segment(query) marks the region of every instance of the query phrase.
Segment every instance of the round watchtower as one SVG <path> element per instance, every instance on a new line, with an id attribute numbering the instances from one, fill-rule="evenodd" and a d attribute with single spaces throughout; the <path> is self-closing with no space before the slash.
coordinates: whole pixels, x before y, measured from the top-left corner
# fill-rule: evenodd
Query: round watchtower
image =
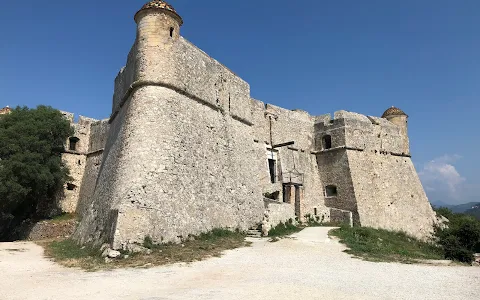
<path id="1" fill-rule="evenodd" d="M 409 154 L 409 149 L 408 126 L 408 115 L 402 110 L 396 107 L 393 106 L 389 108 L 383 113 L 382 118 L 384 118 L 396 125 L 400 127 L 400 131 L 404 139 L 404 151 L 402 151 L 406 154 Z"/>
<path id="2" fill-rule="evenodd" d="M 134 19 L 137 24 L 137 35 L 133 53 L 135 61 L 134 66 L 134 81 L 144 81 L 161 82 L 163 77 L 168 78 L 172 77 L 175 72 L 174 59 L 172 52 L 180 38 L 180 28 L 183 23 L 182 18 L 171 5 L 164 1 L 160 0 L 153 0 L 144 5 L 135 15 Z"/>
<path id="3" fill-rule="evenodd" d="M 137 24 L 137 43 L 147 42 L 150 46 L 155 46 L 167 42 L 169 40 L 175 40 L 179 38 L 180 34 L 180 28 L 184 22 L 181 17 L 171 5 L 164 1 L 160 0 L 154 0 L 147 3 L 135 14 L 134 19 Z"/>
<path id="4" fill-rule="evenodd" d="M 407 122 L 408 116 L 405 112 L 400 109 L 396 107 L 393 106 L 389 108 L 383 113 L 382 118 L 384 118 L 393 123 L 401 127 L 405 127 L 407 126 Z"/>

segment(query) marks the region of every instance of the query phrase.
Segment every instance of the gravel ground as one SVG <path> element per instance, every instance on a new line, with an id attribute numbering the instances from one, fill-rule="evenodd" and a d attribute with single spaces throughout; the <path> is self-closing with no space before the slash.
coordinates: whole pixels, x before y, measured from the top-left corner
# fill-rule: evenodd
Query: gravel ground
<path id="1" fill-rule="evenodd" d="M 463 299 L 480 299 L 480 267 L 406 265 L 395 263 L 373 263 L 354 259 L 342 252 L 344 246 L 326 236 L 329 228 L 307 228 L 291 238 L 272 243 L 265 239 L 253 240 L 252 247 L 227 251 L 223 257 L 210 259 L 201 262 L 148 269 L 133 269 L 91 273 L 61 267 L 42 257 L 42 248 L 32 243 L 0 243 L 0 299 L 36 300 L 57 299 L 131 299 L 140 300 L 187 299 L 317 299 Z"/>

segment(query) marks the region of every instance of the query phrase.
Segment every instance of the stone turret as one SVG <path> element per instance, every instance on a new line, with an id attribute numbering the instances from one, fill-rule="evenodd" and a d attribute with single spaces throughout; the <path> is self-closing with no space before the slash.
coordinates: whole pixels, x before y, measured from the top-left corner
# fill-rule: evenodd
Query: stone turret
<path id="1" fill-rule="evenodd" d="M 406 154 L 410 154 L 409 144 L 408 129 L 408 116 L 405 112 L 400 109 L 396 107 L 392 106 L 383 113 L 382 118 L 386 119 L 396 125 L 400 127 L 400 131 L 402 136 L 403 136 L 404 142 L 403 153 Z"/>
<path id="2" fill-rule="evenodd" d="M 145 41 L 141 39 L 150 37 L 155 38 L 164 38 L 162 39 L 169 38 L 177 39 L 180 35 L 180 28 L 184 22 L 181 17 L 171 5 L 164 1 L 158 0 L 153 0 L 144 5 L 135 15 L 134 18 L 138 26 L 137 35 L 138 41 Z"/>
<path id="3" fill-rule="evenodd" d="M 172 6 L 164 1 L 159 0 L 155 0 L 147 3 L 136 13 L 134 18 L 137 25 L 135 71 L 135 80 L 145 80 L 150 81 L 159 79 L 154 76 L 161 73 L 165 73 L 168 68 L 165 64 L 170 64 L 169 57 L 169 53 L 174 44 L 180 37 L 180 28 L 183 23 L 182 19 Z"/>

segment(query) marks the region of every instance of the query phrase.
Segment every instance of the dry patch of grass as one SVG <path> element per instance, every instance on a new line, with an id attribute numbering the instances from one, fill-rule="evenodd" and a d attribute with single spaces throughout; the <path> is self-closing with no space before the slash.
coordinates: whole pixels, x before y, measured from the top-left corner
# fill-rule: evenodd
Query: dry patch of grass
<path id="1" fill-rule="evenodd" d="M 45 250 L 45 255 L 64 266 L 68 267 L 79 268 L 89 271 L 107 270 L 121 268 L 151 267 L 184 262 L 188 263 L 202 260 L 212 257 L 219 257 L 226 250 L 247 246 L 251 243 L 245 241 L 245 234 L 240 232 L 236 232 L 220 229 L 216 229 L 209 233 L 201 235 L 181 244 L 168 244 L 156 245 L 147 237 L 142 246 L 150 249 L 151 253 L 131 253 L 123 252 L 119 258 L 113 259 L 108 262 L 102 257 L 99 249 L 95 249 L 87 246 L 80 247 L 73 241 L 69 239 L 65 240 L 47 242 L 41 243 Z"/>

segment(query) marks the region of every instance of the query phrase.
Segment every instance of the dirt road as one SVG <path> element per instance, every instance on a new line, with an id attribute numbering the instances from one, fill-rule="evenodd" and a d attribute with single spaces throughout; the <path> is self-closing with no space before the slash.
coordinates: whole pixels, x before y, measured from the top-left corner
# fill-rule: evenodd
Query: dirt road
<path id="1" fill-rule="evenodd" d="M 371 263 L 352 258 L 343 252 L 344 246 L 327 237 L 328 228 L 308 228 L 289 239 L 273 243 L 263 240 L 255 240 L 252 247 L 227 251 L 224 256 L 188 265 L 184 264 L 150 269 L 133 269 L 91 273 L 63 268 L 42 257 L 42 248 L 32 243 L 0 243 L 0 299 L 17 300 L 78 299 L 119 299 L 152 300 L 175 299 L 277 299 L 449 299 L 480 299 L 480 268 L 470 267 L 444 266 L 405 265 L 394 263 Z"/>

